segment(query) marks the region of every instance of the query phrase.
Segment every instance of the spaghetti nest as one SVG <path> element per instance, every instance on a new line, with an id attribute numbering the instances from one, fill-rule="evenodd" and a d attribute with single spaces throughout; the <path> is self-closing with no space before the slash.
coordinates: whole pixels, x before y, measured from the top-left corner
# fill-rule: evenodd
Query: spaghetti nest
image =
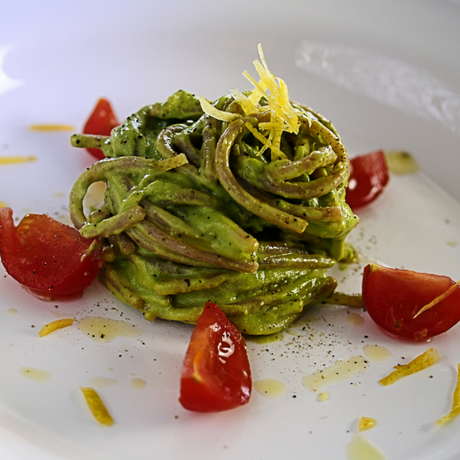
<path id="1" fill-rule="evenodd" d="M 165 102 L 144 107 L 111 132 L 109 137 L 75 134 L 71 140 L 75 147 L 101 147 L 107 158 L 96 163 L 81 175 L 71 191 L 70 208 L 72 221 L 84 237 L 98 237 L 105 241 L 104 264 L 100 274 L 101 281 L 122 301 L 142 311 L 147 319 L 159 318 L 195 323 L 207 301 L 214 301 L 241 331 L 250 334 L 267 334 L 283 330 L 299 317 L 307 305 L 329 300 L 334 296 L 337 282 L 325 272 L 338 261 L 350 258 L 351 251 L 344 239 L 358 221 L 344 200 L 349 173 L 349 162 L 345 148 L 331 123 L 309 108 L 293 103 L 292 108 L 298 118 L 298 133 L 277 130 L 278 145 L 268 144 L 271 115 L 269 101 L 261 97 L 256 114 L 246 114 L 237 96 L 228 95 L 207 104 L 214 109 L 204 111 L 199 99 L 184 91 L 178 91 Z M 100 181 L 105 182 L 104 206 L 85 215 L 83 200 L 90 184 Z"/>

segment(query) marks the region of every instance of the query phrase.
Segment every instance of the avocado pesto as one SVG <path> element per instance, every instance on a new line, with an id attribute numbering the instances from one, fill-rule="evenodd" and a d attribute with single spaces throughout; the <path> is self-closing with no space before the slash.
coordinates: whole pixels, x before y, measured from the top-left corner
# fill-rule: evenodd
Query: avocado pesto
<path id="1" fill-rule="evenodd" d="M 104 264 L 100 273 L 101 282 L 122 301 L 142 311 L 147 320 L 158 318 L 195 323 L 207 301 L 215 302 L 242 332 L 255 335 L 271 334 L 283 330 L 295 321 L 308 305 L 336 297 L 337 281 L 326 273 L 329 267 L 353 257 L 353 251 L 344 239 L 358 222 L 344 200 L 349 173 L 349 159 L 339 136 L 330 122 L 307 107 L 293 103 L 284 111 L 282 103 L 277 106 L 257 86 L 253 91 L 226 95 L 211 103 L 182 90 L 175 93 L 165 102 L 147 106 L 130 116 L 107 137 L 76 134 L 71 137 L 72 145 L 82 148 L 97 147 L 102 149 L 107 158 L 96 163 L 82 174 L 74 185 L 70 197 L 71 219 L 84 237 L 100 237 L 105 241 Z M 103 207 L 85 215 L 82 203 L 89 186 L 98 180 L 106 183 Z M 281 130 L 282 116 L 289 111 L 289 118 Z"/>

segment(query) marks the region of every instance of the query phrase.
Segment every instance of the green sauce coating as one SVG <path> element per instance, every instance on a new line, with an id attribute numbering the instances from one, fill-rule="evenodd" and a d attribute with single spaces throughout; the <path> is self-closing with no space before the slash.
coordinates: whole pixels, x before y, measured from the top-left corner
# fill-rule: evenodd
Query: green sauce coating
<path id="1" fill-rule="evenodd" d="M 245 334 L 262 335 L 279 332 L 294 322 L 308 305 L 337 298 L 346 299 L 336 293 L 337 282 L 326 271 L 338 262 L 352 259 L 355 255 L 344 239 L 359 221 L 344 201 L 349 172 L 348 156 L 339 136 L 331 122 L 304 106 L 293 104 L 302 125 L 298 134 L 283 133 L 280 145 L 286 159 L 271 161 L 269 148 L 261 154 L 262 145 L 249 128 L 267 120 L 267 112 L 240 117 L 231 122 L 222 122 L 203 112 L 198 98 L 182 90 L 174 94 L 165 102 L 144 107 L 129 117 L 107 137 L 76 134 L 70 140 L 75 147 L 101 147 L 106 157 L 81 174 L 71 191 L 70 208 L 72 221 L 84 236 L 102 238 L 105 243 L 105 262 L 99 277 L 111 292 L 124 302 L 142 311 L 148 320 L 159 318 L 195 324 L 207 300 L 217 303 L 233 323 Z M 103 180 L 106 187 L 103 207 L 85 215 L 83 200 L 90 184 Z M 220 110 L 241 114 L 238 104 L 227 94 L 212 104 Z"/>

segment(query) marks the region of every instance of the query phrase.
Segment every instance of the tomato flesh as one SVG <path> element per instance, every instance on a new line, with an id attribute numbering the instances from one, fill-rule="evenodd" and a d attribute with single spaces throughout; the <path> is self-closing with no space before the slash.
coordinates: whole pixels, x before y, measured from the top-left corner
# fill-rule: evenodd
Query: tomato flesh
<path id="1" fill-rule="evenodd" d="M 192 334 L 191 340 L 184 359 L 181 379 L 180 402 L 184 408 L 192 411 L 205 412 L 212 412 L 228 410 L 246 404 L 250 398 L 252 386 L 251 373 L 244 339 L 241 334 L 215 303 L 207 302 Z"/>
<path id="2" fill-rule="evenodd" d="M 350 160 L 350 176 L 346 196 L 346 201 L 353 210 L 359 208 L 368 204 L 375 200 L 383 191 L 389 180 L 389 173 L 385 155 L 382 149 L 373 152 L 355 157 Z"/>
<path id="3" fill-rule="evenodd" d="M 109 101 L 104 98 L 100 98 L 97 103 L 85 124 L 83 128 L 83 133 L 86 134 L 100 135 L 109 136 L 113 128 L 119 125 L 119 123 L 112 107 Z M 95 157 L 99 159 L 106 158 L 102 150 L 97 148 L 87 148 L 86 150 Z"/>
<path id="4" fill-rule="evenodd" d="M 0 208 L 0 253 L 3 264 L 10 275 L 33 292 L 44 297 L 53 298 L 73 295 L 86 289 L 94 280 L 97 275 L 102 264 L 102 246 L 97 240 L 83 238 L 77 230 L 46 215 L 30 214 L 26 215 L 15 228 L 13 218 L 13 211 L 9 208 Z M 90 247 L 94 240 L 94 244 L 90 252 Z"/>
<path id="5" fill-rule="evenodd" d="M 366 265 L 364 270 L 362 292 L 365 307 L 373 320 L 381 327 L 392 335 L 412 340 L 423 340 L 445 332 L 455 325 L 460 319 L 460 287 L 456 287 L 441 301 L 415 318 L 414 317 L 423 307 L 445 292 L 455 284 L 453 280 L 447 276 L 423 273 L 408 270 L 389 268 L 374 264 Z"/>

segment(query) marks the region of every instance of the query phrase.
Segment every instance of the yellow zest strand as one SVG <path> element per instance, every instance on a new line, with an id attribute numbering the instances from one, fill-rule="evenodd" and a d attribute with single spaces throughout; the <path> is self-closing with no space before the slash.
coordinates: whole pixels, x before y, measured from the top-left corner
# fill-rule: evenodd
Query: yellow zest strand
<path id="1" fill-rule="evenodd" d="M 262 89 L 262 88 L 253 78 L 246 70 L 243 74 L 262 94 L 266 97 L 269 102 L 270 111 L 274 110 L 279 117 L 284 120 L 284 115 L 277 105 L 272 102 L 272 99 L 268 93 Z M 287 120 L 285 124 L 288 124 Z"/>
<path id="2" fill-rule="evenodd" d="M 56 320 L 46 324 L 42 327 L 38 333 L 39 337 L 43 337 L 59 329 L 61 329 L 72 325 L 74 321 L 74 319 L 70 318 L 66 319 L 62 319 Z"/>
<path id="3" fill-rule="evenodd" d="M 281 114 L 277 111 L 278 114 L 289 127 L 289 132 L 297 133 L 299 128 L 298 117 L 289 100 L 289 95 L 286 83 L 280 78 L 275 77 L 269 70 L 264 57 L 263 50 L 259 44 L 259 51 L 260 57 L 263 63 L 263 67 L 258 61 L 253 62 L 262 80 L 266 80 L 266 85 L 270 91 L 271 95 L 270 97 L 265 93 L 266 96 L 270 102 L 270 106 L 274 105 L 274 108 L 279 107 L 281 110 Z"/>
<path id="4" fill-rule="evenodd" d="M 417 317 L 422 313 L 430 309 L 439 303 L 452 293 L 455 289 L 459 287 L 460 283 L 460 280 L 459 280 L 445 291 L 419 310 L 413 317 L 414 320 Z"/>
<path id="5" fill-rule="evenodd" d="M 38 131 L 75 131 L 75 127 L 71 125 L 61 124 L 33 124 L 29 126 L 29 130 Z"/>
<path id="6" fill-rule="evenodd" d="M 273 142 L 273 138 L 276 133 L 275 131 L 271 132 L 268 138 L 264 137 L 257 129 L 255 129 L 249 122 L 244 124 L 248 129 L 254 136 L 254 137 L 260 141 L 263 145 L 262 149 L 257 153 L 258 156 L 262 155 L 269 147 L 272 152 L 272 160 L 281 158 L 283 159 L 288 157 L 281 150 L 273 145 L 277 142 Z"/>
<path id="7" fill-rule="evenodd" d="M 83 394 L 90 410 L 97 421 L 102 424 L 108 426 L 113 424 L 114 422 L 112 418 L 97 392 L 93 388 L 87 387 L 79 387 Z"/>
<path id="8" fill-rule="evenodd" d="M 457 366 L 457 382 L 456 387 L 453 394 L 453 402 L 451 411 L 446 415 L 442 417 L 436 421 L 436 425 L 441 426 L 454 419 L 460 412 L 460 362 Z"/>
<path id="9" fill-rule="evenodd" d="M 4 157 L 0 157 L 0 165 L 5 164 L 15 164 L 29 162 L 35 161 L 38 159 L 34 156 L 6 156 Z"/>
<path id="10" fill-rule="evenodd" d="M 229 122 L 233 121 L 238 118 L 240 118 L 238 114 L 231 113 L 219 110 L 207 101 L 204 97 L 200 96 L 199 99 L 202 110 L 209 115 L 217 119 L 225 122 Z"/>
<path id="11" fill-rule="evenodd" d="M 282 131 L 281 129 L 275 129 L 273 132 L 273 140 L 272 144 L 273 146 L 271 150 L 272 154 L 271 160 L 274 161 L 281 159 L 287 158 L 287 156 L 282 152 L 280 148 Z"/>
<path id="12" fill-rule="evenodd" d="M 265 137 L 256 129 L 248 122 L 246 122 L 245 125 L 248 130 L 253 134 L 255 138 L 261 142 L 264 146 L 269 146 L 270 144 L 269 140 Z M 261 150 L 258 154 L 260 155 L 262 152 Z"/>
<path id="13" fill-rule="evenodd" d="M 377 423 L 376 420 L 370 417 L 364 417 L 364 416 L 360 418 L 358 428 L 358 432 L 359 430 L 361 432 L 372 428 L 377 425 L 375 424 Z"/>
<path id="14" fill-rule="evenodd" d="M 405 365 L 399 366 L 395 366 L 396 370 L 384 378 L 379 381 L 380 385 L 386 386 L 394 383 L 398 380 L 405 376 L 407 376 L 422 370 L 434 364 L 442 357 L 439 353 L 435 348 L 431 347 L 422 354 L 418 356 L 412 361 Z"/>
<path id="15" fill-rule="evenodd" d="M 256 128 L 247 128 L 263 145 L 259 154 L 270 148 L 272 155 L 272 161 L 287 158 L 281 149 L 281 138 L 284 131 L 297 134 L 300 126 L 299 118 L 296 111 L 290 103 L 289 94 L 286 83 L 281 79 L 273 75 L 268 68 L 261 45 L 259 44 L 258 49 L 261 62 L 257 59 L 253 63 L 260 78 L 258 83 L 246 70 L 242 73 L 254 87 L 252 94 L 248 97 L 237 89 L 230 90 L 232 97 L 240 106 L 245 116 L 269 110 L 270 114 L 270 121 L 259 125 L 258 130 L 269 130 L 268 135 L 256 134 Z M 203 111 L 216 119 L 230 123 L 242 115 L 226 112 L 218 109 L 201 96 L 199 100 Z M 267 100 L 269 106 L 259 104 L 262 96 Z"/>
<path id="16" fill-rule="evenodd" d="M 259 108 L 248 98 L 240 91 L 237 89 L 233 89 L 232 91 L 231 89 L 231 94 L 235 101 L 239 103 L 245 114 L 254 114 L 259 112 L 260 110 L 260 106 Z"/>

